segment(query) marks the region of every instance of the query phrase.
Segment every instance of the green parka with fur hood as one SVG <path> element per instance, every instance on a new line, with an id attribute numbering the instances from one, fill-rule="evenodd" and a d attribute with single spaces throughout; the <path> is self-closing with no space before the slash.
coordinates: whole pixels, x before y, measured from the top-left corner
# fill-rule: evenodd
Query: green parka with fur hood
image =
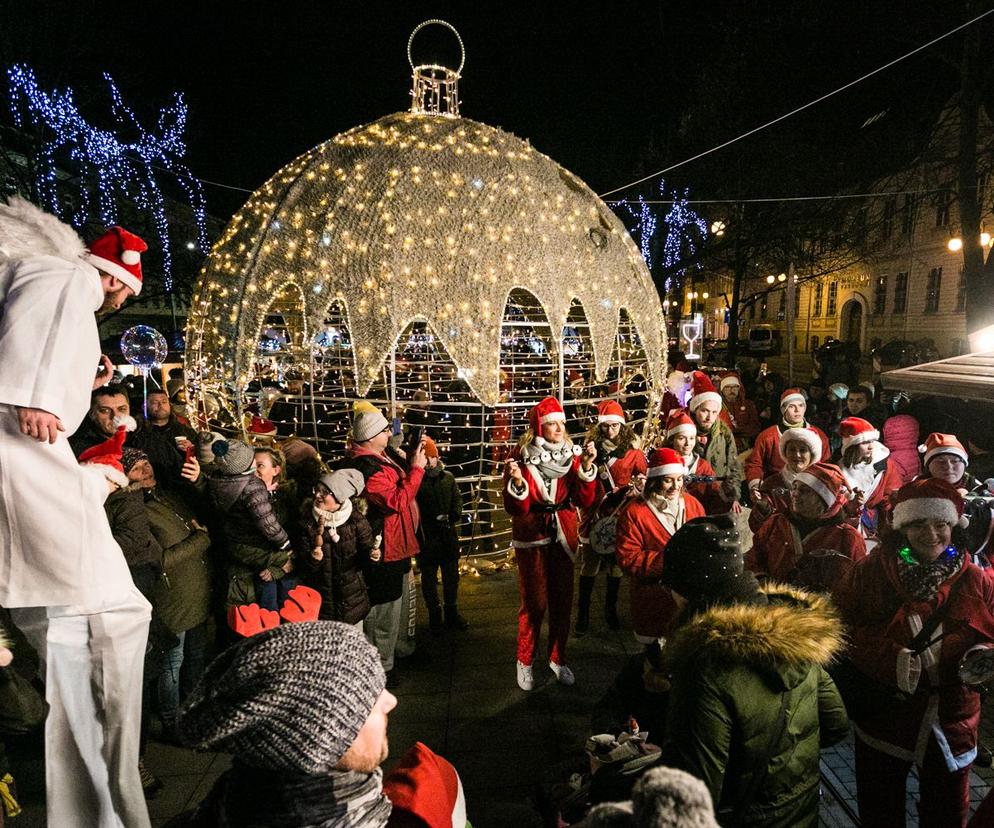
<path id="1" fill-rule="evenodd" d="M 819 750 L 841 741 L 848 733 L 848 721 L 841 697 L 825 668 L 843 644 L 842 626 L 829 599 L 775 583 L 763 587 L 769 605 L 739 604 L 713 607 L 688 620 L 667 643 L 664 656 L 671 670 L 672 685 L 662 763 L 686 770 L 704 781 L 711 792 L 720 824 L 794 828 L 818 825 Z M 769 755 L 768 772 L 748 803 L 754 779 L 765 755 Z M 786 694 L 786 727 L 775 745 L 769 747 L 778 734 L 782 696 Z"/>

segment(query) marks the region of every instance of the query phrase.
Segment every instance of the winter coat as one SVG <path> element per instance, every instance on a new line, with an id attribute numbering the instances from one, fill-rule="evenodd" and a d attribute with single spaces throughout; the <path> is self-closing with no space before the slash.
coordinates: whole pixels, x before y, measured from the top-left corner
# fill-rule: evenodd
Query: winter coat
<path id="1" fill-rule="evenodd" d="M 771 583 L 763 589 L 770 604 L 718 606 L 696 615 L 674 633 L 664 649 L 664 659 L 671 669 L 671 686 L 665 738 L 662 747 L 661 763 L 685 770 L 704 781 L 710 791 L 719 823 L 763 826 L 767 828 L 798 828 L 818 826 L 819 782 L 819 751 L 847 737 L 848 723 L 842 700 L 825 668 L 842 645 L 842 627 L 827 598 Z M 744 802 L 763 763 L 769 769 L 750 802 Z M 780 712 L 785 702 L 786 726 L 781 735 Z"/>
<path id="2" fill-rule="evenodd" d="M 660 582 L 666 545 L 671 537 L 686 521 L 705 515 L 703 505 L 691 495 L 681 494 L 681 512 L 673 522 L 668 515 L 664 516 L 642 497 L 633 500 L 623 509 L 618 517 L 616 535 L 616 558 L 620 567 L 630 575 L 630 597 L 632 619 L 635 635 L 651 640 L 667 635 L 676 607 L 669 589 Z"/>
<path id="3" fill-rule="evenodd" d="M 764 497 L 763 501 L 772 511 L 765 511 L 754 504 L 750 510 L 748 523 L 750 528 L 754 533 L 759 530 L 760 526 L 774 514 L 788 512 L 790 505 L 790 485 L 784 475 L 784 470 L 782 469 L 764 480 L 758 489 Z"/>
<path id="4" fill-rule="evenodd" d="M 171 416 L 169 422 L 164 426 L 156 426 L 147 421 L 142 421 L 139 416 L 139 429 L 128 435 L 125 445 L 143 450 L 148 456 L 154 471 L 158 486 L 172 489 L 185 488 L 186 483 L 181 477 L 185 456 L 176 446 L 176 437 L 184 437 L 196 446 L 197 434 L 190 426 L 181 424 L 175 416 Z"/>
<path id="5" fill-rule="evenodd" d="M 374 545 L 374 535 L 366 518 L 355 504 L 347 521 L 336 528 L 339 540 L 333 541 L 330 527 L 324 527 L 321 544 L 323 556 L 320 561 L 314 559 L 312 552 L 316 545 L 318 523 L 311 510 L 312 503 L 308 501 L 306 505 L 308 512 L 301 525 L 295 545 L 297 570 L 303 577 L 304 583 L 319 592 L 322 600 L 319 618 L 353 624 L 362 621 L 370 610 L 370 600 L 362 569 L 369 564 L 369 553 Z"/>
<path id="6" fill-rule="evenodd" d="M 738 456 L 735 439 L 729 426 L 719 419 L 713 425 L 707 435 L 698 436 L 698 442 L 694 449 L 696 453 L 708 461 L 714 470 L 716 476 L 725 478 L 724 487 L 735 491 L 735 501 L 739 498 L 738 491 L 743 478 L 743 468 Z"/>
<path id="7" fill-rule="evenodd" d="M 958 681 L 957 668 L 964 654 L 972 647 L 994 643 L 994 581 L 966 558 L 961 569 L 939 587 L 937 594 L 928 600 L 919 600 L 905 590 L 899 576 L 897 550 L 905 539 L 895 532 L 872 554 L 856 566 L 835 592 L 835 599 L 848 629 L 851 642 L 849 657 L 855 668 L 889 686 L 912 694 L 904 703 L 891 704 L 884 712 L 854 723 L 856 731 L 862 740 L 879 751 L 921 764 L 930 731 L 942 737 L 936 740 L 950 771 L 968 766 L 975 758 L 981 710 L 980 693 Z M 934 642 L 920 658 L 921 668 L 917 679 L 908 646 L 929 616 L 952 595 L 950 606 L 933 637 Z"/>
<path id="8" fill-rule="evenodd" d="M 921 463 L 918 451 L 919 433 L 919 422 L 913 417 L 904 413 L 890 417 L 884 424 L 882 431 L 882 442 L 890 451 L 890 457 L 895 466 L 901 485 L 911 481 L 921 473 Z"/>
<path id="9" fill-rule="evenodd" d="M 535 466 L 524 462 L 517 446 L 511 455 L 520 465 L 527 488 L 521 496 L 510 486 L 510 475 L 505 467 L 502 492 L 504 508 L 511 518 L 512 546 L 517 549 L 535 548 L 558 542 L 572 560 L 578 545 L 578 521 L 577 508 L 588 509 L 593 505 L 596 494 L 596 465 L 587 474 L 582 470 L 580 458 L 574 457 L 571 469 L 561 478 L 546 482 Z"/>
<path id="10" fill-rule="evenodd" d="M 805 525 L 789 511 L 771 516 L 754 534 L 752 547 L 746 555 L 746 567 L 760 577 L 812 589 L 832 590 L 836 585 L 835 581 L 827 583 L 805 583 L 804 558 L 821 553 L 836 553 L 855 563 L 866 557 L 866 546 L 863 538 L 855 527 L 848 523 L 841 512 L 836 515 L 833 521 L 812 527 Z M 849 569 L 843 560 L 843 566 L 829 566 L 829 572 L 841 572 Z"/>
<path id="11" fill-rule="evenodd" d="M 211 574 L 208 561 L 208 552 L 211 541 L 206 531 L 193 526 L 194 516 L 179 497 L 156 488 L 146 492 L 144 506 L 152 533 L 162 550 L 164 575 L 157 583 L 153 602 L 161 619 L 173 633 L 178 634 L 194 628 L 206 621 L 210 609 L 211 587 Z"/>
<path id="12" fill-rule="evenodd" d="M 114 538 L 120 547 L 130 569 L 148 568 L 156 575 L 162 572 L 163 550 L 151 532 L 149 521 L 143 503 L 143 493 L 141 489 L 129 487 L 111 493 L 103 504 Z"/>
<path id="13" fill-rule="evenodd" d="M 723 398 L 722 405 L 722 412 L 728 417 L 736 440 L 737 450 L 741 452 L 749 447 L 762 428 L 758 412 L 754 403 L 746 398 L 744 390 L 740 388 L 738 396 L 734 402 L 729 405 Z"/>
<path id="14" fill-rule="evenodd" d="M 220 525 L 223 536 L 228 567 L 227 574 L 228 588 L 227 605 L 231 606 L 255 602 L 254 577 L 264 569 L 268 569 L 274 578 L 279 579 L 285 574 L 282 569 L 289 558 L 289 538 L 277 520 L 266 485 L 253 473 L 238 475 L 215 475 L 208 479 L 208 490 L 212 504 L 220 514 Z"/>
<path id="15" fill-rule="evenodd" d="M 439 464 L 435 469 L 427 468 L 417 493 L 417 500 L 422 520 L 423 541 L 419 555 L 419 560 L 443 563 L 457 559 L 459 555 L 458 528 L 462 518 L 462 497 L 454 475 Z"/>
<path id="16" fill-rule="evenodd" d="M 754 480 L 762 481 L 784 467 L 785 462 L 780 453 L 780 438 L 783 430 L 780 425 L 773 425 L 760 432 L 756 439 L 751 453 L 745 462 L 745 480 L 750 483 Z M 815 432 L 821 440 L 822 446 L 821 462 L 828 462 L 831 455 L 828 437 L 818 428 L 807 422 L 806 427 Z"/>
<path id="17" fill-rule="evenodd" d="M 732 502 L 722 497 L 722 485 L 721 481 L 707 482 L 693 482 L 685 481 L 685 491 L 699 500 L 707 515 L 728 513 Z M 716 477 L 716 472 L 708 461 L 700 457 L 696 453 L 692 453 L 687 464 L 687 474 L 692 476 L 705 477 Z"/>
<path id="18" fill-rule="evenodd" d="M 644 453 L 637 445 L 613 454 L 602 453 L 602 447 L 598 445 L 598 453 L 596 489 L 594 504 L 588 509 L 580 509 L 579 538 L 581 542 L 586 542 L 594 522 L 601 516 L 599 510 L 606 496 L 619 489 L 629 486 L 633 477 L 647 474 L 647 461 Z"/>

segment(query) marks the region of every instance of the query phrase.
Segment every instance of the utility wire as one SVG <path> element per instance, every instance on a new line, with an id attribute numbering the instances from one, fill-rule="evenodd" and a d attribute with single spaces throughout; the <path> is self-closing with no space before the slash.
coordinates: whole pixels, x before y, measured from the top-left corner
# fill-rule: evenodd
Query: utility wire
<path id="1" fill-rule="evenodd" d="M 926 43 L 844 85 L 770 121 L 707 150 L 629 183 L 600 194 L 602 198 L 657 177 L 720 150 L 789 118 L 819 103 L 844 91 L 922 51 L 994 13 L 994 7 Z"/>
<path id="2" fill-rule="evenodd" d="M 918 196 L 944 192 L 957 192 L 957 188 L 938 188 L 927 190 L 909 190 L 828 195 L 796 196 L 741 198 L 711 199 L 687 199 L 685 203 L 690 204 L 723 204 L 789 202 L 807 201 L 876 198 L 903 195 L 913 195 Z M 608 201 L 607 204 L 672 204 L 674 199 L 621 199 Z"/>

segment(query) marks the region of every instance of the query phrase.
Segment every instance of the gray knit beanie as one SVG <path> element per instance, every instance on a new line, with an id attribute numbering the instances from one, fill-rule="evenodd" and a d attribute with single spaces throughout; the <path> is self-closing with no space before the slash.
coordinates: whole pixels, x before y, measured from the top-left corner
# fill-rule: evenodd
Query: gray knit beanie
<path id="1" fill-rule="evenodd" d="M 234 439 L 222 439 L 214 441 L 211 445 L 211 451 L 214 457 L 213 466 L 222 474 L 232 476 L 246 473 L 254 467 L 255 457 L 254 450 L 245 443 Z"/>
<path id="2" fill-rule="evenodd" d="M 233 753 L 243 762 L 261 768 L 317 775 L 331 772 L 355 740 L 385 686 L 385 675 L 376 649 L 353 626 L 331 621 L 286 623 L 250 637 L 222 652 L 209 666 L 180 711 L 176 727 L 182 741 L 192 748 Z"/>
<path id="3" fill-rule="evenodd" d="M 363 410 L 356 413 L 354 417 L 351 432 L 353 442 L 365 442 L 380 433 L 390 425 L 383 413 L 378 410 L 373 411 Z"/>
<path id="4" fill-rule="evenodd" d="M 585 828 L 720 828 L 715 818 L 711 796 L 705 784 L 694 776 L 674 768 L 660 766 L 648 770 L 633 788 L 632 802 L 610 803 L 596 806 L 581 824 Z"/>
<path id="5" fill-rule="evenodd" d="M 357 469 L 345 468 L 323 475 L 319 481 L 327 488 L 337 503 L 341 504 L 352 497 L 361 493 L 365 487 L 365 478 Z"/>

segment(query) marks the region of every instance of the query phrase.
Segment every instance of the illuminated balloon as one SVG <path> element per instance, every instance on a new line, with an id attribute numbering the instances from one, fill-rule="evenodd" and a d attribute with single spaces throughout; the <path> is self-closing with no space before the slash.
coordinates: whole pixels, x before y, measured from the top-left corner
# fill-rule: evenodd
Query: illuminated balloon
<path id="1" fill-rule="evenodd" d="M 120 342 L 121 352 L 129 363 L 147 371 L 154 366 L 162 364 L 166 359 L 168 348 L 165 337 L 159 332 L 153 328 L 145 325 L 139 325 L 128 329 L 122 335 Z"/>

